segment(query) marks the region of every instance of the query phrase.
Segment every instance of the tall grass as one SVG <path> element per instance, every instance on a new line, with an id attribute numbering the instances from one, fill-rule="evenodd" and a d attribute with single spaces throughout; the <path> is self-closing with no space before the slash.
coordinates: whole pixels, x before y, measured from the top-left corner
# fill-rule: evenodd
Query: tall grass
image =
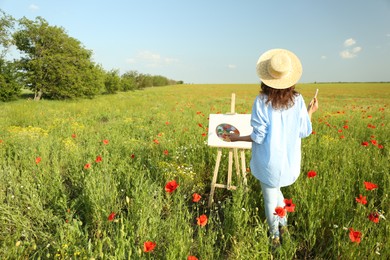
<path id="1" fill-rule="evenodd" d="M 203 259 L 266 259 L 274 257 L 285 259 L 358 259 L 390 256 L 388 235 L 390 203 L 388 192 L 390 187 L 389 166 L 389 116 L 390 84 L 373 84 L 302 84 L 297 87 L 308 103 L 317 87 L 319 91 L 320 110 L 313 117 L 313 135 L 303 140 L 302 174 L 295 184 L 282 189 L 286 198 L 292 198 L 297 210 L 288 216 L 291 238 L 275 251 L 270 246 L 263 208 L 263 201 L 259 182 L 249 174 L 247 189 L 241 185 L 241 180 L 233 179 L 239 188 L 233 192 L 218 188 L 212 208 L 206 207 L 216 156 L 216 149 L 207 146 L 208 114 L 230 112 L 230 93 L 236 93 L 236 113 L 250 113 L 252 104 L 259 90 L 258 85 L 189 85 L 165 87 L 98 97 L 92 100 L 34 102 L 26 100 L 0 104 L 0 259 L 48 258 L 65 259 L 185 259 L 190 255 Z M 219 182 L 226 180 L 227 156 L 224 152 L 221 164 Z M 352 242 L 349 237 L 350 229 L 361 231 L 361 243 Z M 170 180 L 176 180 L 180 186 L 170 194 L 163 188 Z M 204 227 L 197 224 L 197 218 L 205 213 L 209 220 Z M 151 252 L 144 252 L 144 244 L 147 240 L 157 244 Z M 379 224 L 369 221 L 368 214 L 379 212 Z M 379 187 L 373 190 L 365 190 L 364 182 L 374 182 Z M 203 196 L 199 202 L 192 202 L 193 192 Z M 359 195 L 366 196 L 367 204 L 357 203 Z M 316 171 L 315 178 L 307 178 L 307 171 Z M 249 166 L 250 151 L 246 151 L 246 159 Z"/>

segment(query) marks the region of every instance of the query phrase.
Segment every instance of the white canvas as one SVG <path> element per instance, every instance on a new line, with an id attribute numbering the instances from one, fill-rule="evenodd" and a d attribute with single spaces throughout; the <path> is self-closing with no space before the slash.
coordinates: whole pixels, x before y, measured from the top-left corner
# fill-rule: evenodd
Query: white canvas
<path id="1" fill-rule="evenodd" d="M 251 149 L 252 143 L 250 142 L 228 142 L 223 140 L 218 136 L 217 131 L 217 127 L 223 124 L 227 124 L 233 126 L 232 130 L 233 129 L 237 129 L 241 136 L 250 135 L 252 132 L 252 128 L 250 124 L 251 114 L 210 114 L 209 117 L 208 141 L 208 145 L 213 147 L 230 148 Z"/>

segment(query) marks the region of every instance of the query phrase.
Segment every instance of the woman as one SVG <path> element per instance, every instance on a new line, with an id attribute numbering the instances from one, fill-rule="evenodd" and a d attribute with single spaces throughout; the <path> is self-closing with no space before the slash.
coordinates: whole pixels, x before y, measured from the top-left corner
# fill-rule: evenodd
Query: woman
<path id="1" fill-rule="evenodd" d="M 252 156 L 250 164 L 252 173 L 260 182 L 264 199 L 265 212 L 273 246 L 280 246 L 280 234 L 287 231 L 287 217 L 280 217 L 274 214 L 276 208 L 285 206 L 283 195 L 280 188 L 293 184 L 297 179 L 300 173 L 301 155 L 301 139 L 310 135 L 312 131 L 311 116 L 318 108 L 318 100 L 314 98 L 307 109 L 301 95 L 295 90 L 295 86 L 302 74 L 302 66 L 297 56 L 288 50 L 280 49 L 272 49 L 261 55 L 257 63 L 257 73 L 261 81 L 261 92 L 256 98 L 252 108 L 251 123 L 254 132 L 247 136 L 230 135 L 230 141 L 247 141 L 252 142 Z"/>

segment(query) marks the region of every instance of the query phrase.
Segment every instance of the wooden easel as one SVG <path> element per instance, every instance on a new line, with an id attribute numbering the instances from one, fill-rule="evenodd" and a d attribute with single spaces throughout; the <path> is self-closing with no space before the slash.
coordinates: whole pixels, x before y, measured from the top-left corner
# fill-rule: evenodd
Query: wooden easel
<path id="1" fill-rule="evenodd" d="M 210 194 L 209 196 L 208 207 L 211 207 L 215 190 L 215 188 L 225 188 L 229 190 L 234 190 L 238 187 L 231 185 L 232 177 L 233 161 L 233 157 L 236 171 L 237 179 L 240 177 L 240 165 L 238 155 L 238 148 L 229 148 L 228 161 L 228 173 L 227 184 L 221 184 L 217 183 L 216 184 L 222 155 L 222 148 L 218 148 L 216 162 L 212 181 Z M 246 173 L 245 150 L 240 148 L 241 170 L 241 174 L 243 178 L 243 182 L 246 187 L 247 184 Z M 228 114 L 235 114 L 235 93 L 232 93 L 231 102 L 231 112 Z"/>

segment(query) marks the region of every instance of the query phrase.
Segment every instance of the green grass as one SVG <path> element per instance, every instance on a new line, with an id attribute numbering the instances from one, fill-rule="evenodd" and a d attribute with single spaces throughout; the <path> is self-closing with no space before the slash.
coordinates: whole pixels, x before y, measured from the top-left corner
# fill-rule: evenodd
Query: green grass
<path id="1" fill-rule="evenodd" d="M 0 259 L 7 259 L 91 259 L 186 259 L 190 254 L 202 259 L 268 259 L 272 257 L 284 259 L 369 259 L 389 256 L 389 222 L 390 202 L 388 192 L 390 188 L 389 122 L 390 83 L 357 83 L 353 84 L 302 84 L 297 87 L 308 103 L 318 87 L 320 108 L 313 118 L 313 134 L 302 142 L 303 155 L 301 175 L 295 184 L 283 189 L 284 197 L 293 199 L 297 211 L 289 214 L 290 238 L 276 252 L 270 248 L 263 208 L 263 201 L 259 182 L 249 174 L 247 190 L 234 178 L 239 187 L 235 192 L 217 188 L 213 206 L 208 208 L 207 203 L 217 150 L 207 145 L 208 114 L 230 112 L 231 93 L 236 93 L 236 113 L 250 113 L 252 104 L 259 90 L 258 85 L 186 85 L 165 87 L 98 97 L 91 100 L 34 102 L 26 99 L 0 105 Z M 226 181 L 227 157 L 226 151 L 222 159 L 219 182 Z M 359 244 L 350 241 L 349 228 L 360 231 L 363 236 Z M 166 182 L 176 180 L 180 186 L 172 194 L 164 190 Z M 152 252 L 143 252 L 143 243 L 151 240 L 157 244 Z M 368 214 L 379 211 L 383 216 L 378 223 L 370 222 Z M 208 224 L 203 227 L 197 225 L 197 217 L 203 214 L 208 215 Z M 364 186 L 365 181 L 377 184 L 377 189 L 367 191 Z M 203 198 L 197 204 L 191 201 L 193 192 L 199 193 Z M 361 194 L 367 198 L 367 205 L 359 204 L 355 199 Z M 308 178 L 306 173 L 311 170 L 316 171 L 317 177 Z M 113 211 L 116 217 L 112 222 L 107 219 Z M 246 151 L 246 159 L 249 166 L 250 151 Z M 361 142 L 369 142 L 366 148 Z M 96 163 L 98 155 L 103 159 Z"/>

